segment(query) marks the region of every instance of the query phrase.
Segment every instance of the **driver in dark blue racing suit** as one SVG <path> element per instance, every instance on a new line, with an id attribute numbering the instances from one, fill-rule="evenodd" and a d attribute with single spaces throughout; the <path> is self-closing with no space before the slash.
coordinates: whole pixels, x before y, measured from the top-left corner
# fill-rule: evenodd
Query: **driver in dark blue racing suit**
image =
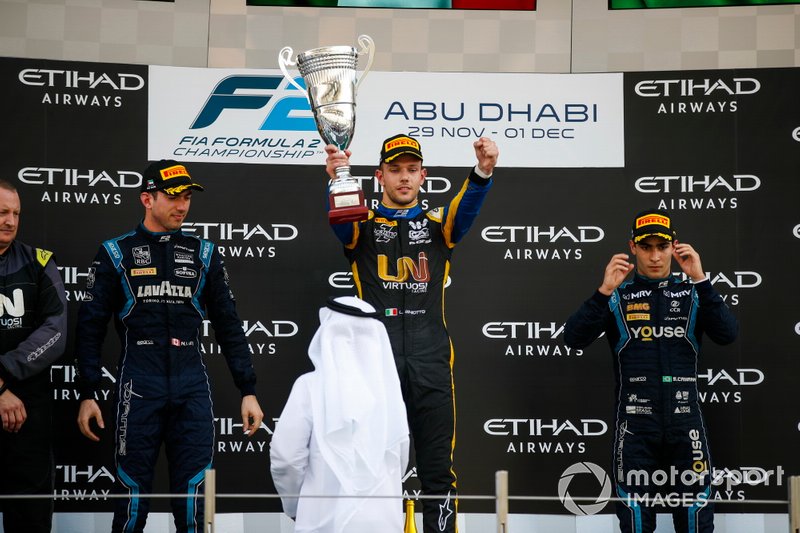
<path id="1" fill-rule="evenodd" d="M 145 208 L 145 218 L 135 230 L 104 242 L 93 262 L 87 284 L 90 296 L 79 309 L 76 347 L 80 380 L 81 402 L 78 423 L 83 434 L 94 441 L 99 439 L 90 423 L 94 418 L 104 428 L 101 412 L 95 398 L 100 383 L 102 346 L 108 322 L 113 314 L 122 347 L 117 378 L 115 437 L 118 488 L 129 497 L 117 499 L 112 532 L 141 532 L 145 526 L 149 504 L 141 495 L 151 493 L 155 464 L 163 441 L 169 466 L 171 493 L 191 495 L 171 500 L 178 533 L 202 531 L 203 499 L 192 496 L 201 493 L 205 470 L 211 468 L 214 440 L 213 415 L 209 379 L 200 351 L 200 329 L 204 319 L 209 319 L 242 398 L 241 410 L 244 431 L 252 437 L 264 418 L 255 395 L 256 378 L 250 353 L 220 256 L 213 243 L 183 233 L 180 228 L 189 210 L 192 190 L 204 190 L 190 177 L 185 167 L 170 159 L 152 163 L 145 172 L 140 200 Z"/>
<path id="2" fill-rule="evenodd" d="M 616 503 L 621 532 L 653 533 L 657 510 L 672 512 L 676 533 L 710 533 L 713 529 L 713 515 L 710 454 L 697 392 L 697 363 L 703 333 L 720 345 L 735 341 L 738 330 L 737 321 L 719 294 L 715 291 L 702 268 L 699 255 L 690 244 L 678 243 L 669 213 L 651 208 L 635 217 L 629 246 L 637 265 L 629 263 L 627 254 L 615 254 L 607 266 L 602 285 L 565 324 L 565 341 L 570 347 L 585 348 L 604 332 L 615 357 L 617 406 L 613 469 L 617 496 L 624 501 Z M 684 281 L 670 274 L 673 257 L 688 278 Z M 676 482 L 663 486 L 664 475 Z M 624 280 L 635 267 L 636 271 L 629 281 Z"/>

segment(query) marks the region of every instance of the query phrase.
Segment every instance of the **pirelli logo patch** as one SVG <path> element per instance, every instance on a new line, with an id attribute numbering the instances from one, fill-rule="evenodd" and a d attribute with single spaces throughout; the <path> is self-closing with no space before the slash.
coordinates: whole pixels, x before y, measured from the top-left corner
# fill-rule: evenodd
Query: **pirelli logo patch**
<path id="1" fill-rule="evenodd" d="M 671 227 L 671 223 L 670 218 L 662 215 L 654 214 L 649 214 L 637 218 L 635 222 L 635 226 L 637 229 L 648 225 L 660 225 L 669 228 Z"/>
<path id="2" fill-rule="evenodd" d="M 150 267 L 146 268 L 135 268 L 131 270 L 131 276 L 153 276 L 157 274 L 157 269 L 154 267 Z"/>
<path id="3" fill-rule="evenodd" d="M 412 138 L 404 136 L 390 141 L 386 143 L 385 142 L 384 151 L 388 152 L 391 150 L 402 147 L 410 147 L 416 150 L 420 149 L 419 143 Z"/>
<path id="4" fill-rule="evenodd" d="M 185 166 L 181 165 L 175 165 L 170 167 L 160 170 L 160 173 L 163 180 L 167 180 L 178 177 L 189 177 L 188 171 L 186 170 Z"/>
<path id="5" fill-rule="evenodd" d="M 629 321 L 646 320 L 650 320 L 650 314 L 648 313 L 628 313 L 626 316 L 626 320 Z"/>

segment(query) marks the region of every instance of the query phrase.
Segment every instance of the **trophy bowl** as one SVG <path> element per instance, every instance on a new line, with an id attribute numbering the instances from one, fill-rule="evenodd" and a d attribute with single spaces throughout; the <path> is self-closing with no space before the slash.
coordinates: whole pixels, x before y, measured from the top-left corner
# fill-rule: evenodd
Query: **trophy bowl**
<path id="1" fill-rule="evenodd" d="M 351 46 L 334 46 L 315 48 L 299 54 L 295 63 L 291 60 L 293 49 L 285 46 L 279 53 L 279 65 L 284 75 L 295 87 L 305 94 L 310 104 L 318 131 L 324 142 L 335 146 L 341 151 L 346 150 L 352 140 L 356 122 L 356 97 L 357 89 L 371 67 L 374 56 L 374 42 L 368 35 L 362 35 L 357 39 L 362 48 L 359 52 Z M 364 204 L 363 192 L 357 180 L 351 175 L 349 165 L 335 168 L 336 177 L 331 180 L 329 188 L 329 223 L 336 224 L 364 220 L 368 218 L 368 210 Z M 288 71 L 289 66 L 296 66 L 306 85 L 305 89 L 299 85 Z M 368 54 L 368 61 L 360 76 L 356 75 L 359 55 Z"/>

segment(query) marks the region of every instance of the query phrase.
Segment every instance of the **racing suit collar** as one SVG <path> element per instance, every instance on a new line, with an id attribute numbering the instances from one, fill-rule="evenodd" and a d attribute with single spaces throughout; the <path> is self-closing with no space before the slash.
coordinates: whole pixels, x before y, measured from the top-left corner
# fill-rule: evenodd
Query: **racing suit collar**
<path id="1" fill-rule="evenodd" d="M 422 210 L 418 202 L 413 207 L 403 208 L 392 208 L 387 206 L 381 202 L 376 210 L 380 215 L 391 218 L 413 218 L 420 214 Z"/>
<path id="2" fill-rule="evenodd" d="M 180 234 L 182 230 L 180 229 L 168 232 L 153 232 L 147 229 L 144 225 L 142 220 L 137 227 L 137 231 L 144 236 L 149 239 L 160 242 L 164 242 L 170 240 L 171 237 Z"/>
<path id="3" fill-rule="evenodd" d="M 634 280 L 638 283 L 661 286 L 671 283 L 675 280 L 674 276 L 670 275 L 664 278 L 651 278 L 644 276 L 637 272 L 634 272 Z"/>

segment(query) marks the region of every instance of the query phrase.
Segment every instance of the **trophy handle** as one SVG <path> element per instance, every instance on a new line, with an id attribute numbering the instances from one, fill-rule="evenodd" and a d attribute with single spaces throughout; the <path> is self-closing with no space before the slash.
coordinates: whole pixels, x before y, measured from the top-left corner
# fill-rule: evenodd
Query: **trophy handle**
<path id="1" fill-rule="evenodd" d="M 374 59 L 375 45 L 373 39 L 366 34 L 358 36 L 358 42 L 361 46 L 361 49 L 358 54 L 368 53 L 367 63 L 356 83 L 355 89 L 357 90 L 363 80 L 371 68 Z"/>
<path id="2" fill-rule="evenodd" d="M 280 69 L 284 75 L 291 84 L 305 95 L 307 91 L 297 83 L 292 75 L 288 71 L 287 67 L 292 66 L 296 66 L 296 63 L 291 60 L 293 53 L 293 48 L 286 46 L 279 52 L 278 61 Z"/>

